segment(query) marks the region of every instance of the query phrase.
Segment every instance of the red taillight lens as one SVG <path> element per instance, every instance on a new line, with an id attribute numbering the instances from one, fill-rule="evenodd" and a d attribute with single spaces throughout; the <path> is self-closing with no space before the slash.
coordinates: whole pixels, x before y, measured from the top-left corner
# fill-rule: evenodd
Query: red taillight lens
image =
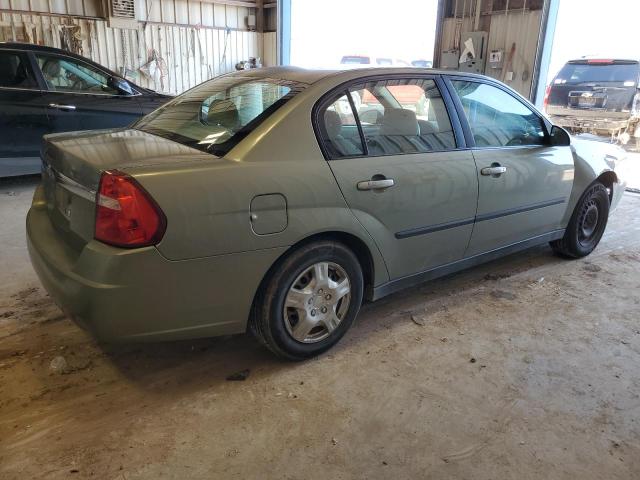
<path id="1" fill-rule="evenodd" d="M 545 111 L 548 105 L 548 102 L 551 89 L 551 85 L 549 85 L 546 87 L 545 94 L 543 100 L 543 108 Z"/>
<path id="2" fill-rule="evenodd" d="M 114 246 L 130 248 L 147 246 L 157 244 L 164 234 L 166 227 L 166 219 L 162 211 L 156 203 L 140 184 L 131 177 L 116 170 L 103 172 L 96 197 L 96 208 L 95 239 Z"/>

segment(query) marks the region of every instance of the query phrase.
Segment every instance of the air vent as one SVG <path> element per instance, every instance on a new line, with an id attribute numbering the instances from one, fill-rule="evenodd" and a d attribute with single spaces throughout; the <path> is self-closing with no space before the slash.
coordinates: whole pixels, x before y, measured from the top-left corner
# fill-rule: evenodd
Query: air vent
<path id="1" fill-rule="evenodd" d="M 112 14 L 114 17 L 131 19 L 135 19 L 135 4 L 134 0 L 112 0 Z"/>

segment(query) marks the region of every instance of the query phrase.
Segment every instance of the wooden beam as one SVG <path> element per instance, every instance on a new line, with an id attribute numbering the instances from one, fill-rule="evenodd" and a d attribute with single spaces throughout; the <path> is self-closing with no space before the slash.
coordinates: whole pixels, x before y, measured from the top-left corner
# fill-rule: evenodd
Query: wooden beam
<path id="1" fill-rule="evenodd" d="M 260 32 L 264 32 L 264 21 L 265 13 L 263 5 L 263 0 L 256 0 L 256 31 L 262 33 Z"/>

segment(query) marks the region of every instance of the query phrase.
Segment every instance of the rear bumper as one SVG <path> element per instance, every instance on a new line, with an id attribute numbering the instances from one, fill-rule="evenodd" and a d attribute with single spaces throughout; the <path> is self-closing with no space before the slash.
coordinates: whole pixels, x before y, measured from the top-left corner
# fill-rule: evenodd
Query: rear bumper
<path id="1" fill-rule="evenodd" d="M 632 119 L 629 113 L 617 112 L 603 112 L 586 110 L 577 112 L 571 109 L 554 108 L 550 107 L 548 113 L 551 122 L 562 127 L 583 131 L 600 131 L 615 132 L 627 127 Z"/>
<path id="2" fill-rule="evenodd" d="M 79 252 L 72 249 L 62 240 L 51 223 L 39 189 L 27 217 L 27 243 L 32 264 L 43 285 L 55 301 L 74 321 L 100 339 L 110 341 L 137 341 L 172 340 L 239 333 L 245 331 L 253 297 L 264 275 L 272 264 L 286 248 L 264 250 L 181 261 L 169 261 L 153 247 L 129 250 L 114 248 L 95 241 L 88 242 Z"/>

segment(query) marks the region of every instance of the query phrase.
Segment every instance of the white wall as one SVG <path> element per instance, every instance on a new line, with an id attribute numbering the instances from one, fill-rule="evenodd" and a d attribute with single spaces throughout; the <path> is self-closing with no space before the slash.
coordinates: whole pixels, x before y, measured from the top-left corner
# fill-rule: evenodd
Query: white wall
<path id="1" fill-rule="evenodd" d="M 211 3 L 179 0 L 136 0 L 136 16 L 139 21 L 136 29 L 109 28 L 107 21 L 96 17 L 103 16 L 99 0 L 50 0 L 51 10 L 48 0 L 30 0 L 33 12 L 47 12 L 39 14 L 0 12 L 0 41 L 23 41 L 61 48 L 60 31 L 72 27 L 82 46 L 78 52 L 141 85 L 162 92 L 176 94 L 217 75 L 234 70 L 235 63 L 250 57 L 262 57 L 262 33 L 246 31 L 246 17 L 252 9 Z M 29 0 L 0 0 L 0 9 L 29 10 Z M 275 47 L 269 43 L 267 49 L 271 64 Z M 52 12 L 62 14 L 71 13 L 75 16 L 56 16 L 46 14 Z M 142 69 L 154 56 L 159 60 Z M 142 71 L 149 71 L 151 77 Z"/>
<path id="2" fill-rule="evenodd" d="M 529 98 L 541 18 L 541 10 L 514 10 L 506 14 L 502 12 L 490 15 L 490 24 L 487 51 L 496 50 L 502 50 L 506 64 L 513 42 L 516 46 L 510 71 L 514 72 L 513 80 L 504 82 L 526 97 Z M 467 17 L 464 19 L 446 18 L 443 25 L 441 50 L 453 49 L 461 33 L 473 30 L 474 19 Z M 487 65 L 485 74 L 493 77 L 502 80 L 502 69 L 490 69 Z"/>

